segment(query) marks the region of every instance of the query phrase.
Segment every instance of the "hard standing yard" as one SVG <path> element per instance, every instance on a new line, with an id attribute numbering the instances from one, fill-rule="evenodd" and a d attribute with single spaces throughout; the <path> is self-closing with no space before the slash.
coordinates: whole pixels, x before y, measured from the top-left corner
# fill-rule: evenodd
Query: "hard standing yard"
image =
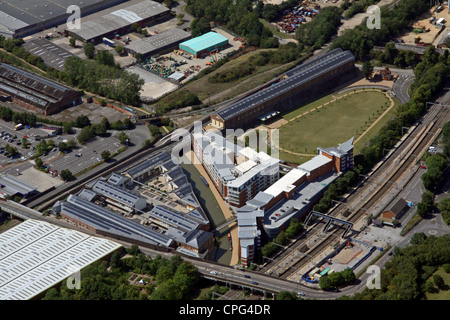
<path id="1" fill-rule="evenodd" d="M 379 116 L 384 110 L 390 106 L 390 102 L 386 95 L 379 91 L 361 91 L 361 92 L 345 94 L 337 99 L 329 101 L 314 109 L 311 109 L 305 106 L 305 114 L 294 110 L 295 118 L 290 113 L 282 117 L 290 121 L 279 128 L 280 144 L 280 148 L 290 152 L 309 154 L 316 154 L 317 147 L 327 148 L 336 146 L 352 137 L 358 138 Z"/>

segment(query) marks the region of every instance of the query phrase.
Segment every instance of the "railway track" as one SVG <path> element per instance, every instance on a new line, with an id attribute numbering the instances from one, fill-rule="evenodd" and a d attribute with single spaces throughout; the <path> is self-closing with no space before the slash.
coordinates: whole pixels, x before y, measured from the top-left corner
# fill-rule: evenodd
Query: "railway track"
<path id="1" fill-rule="evenodd" d="M 333 217 L 341 217 L 350 207 L 352 212 L 346 219 L 350 222 L 356 223 L 386 195 L 420 157 L 437 134 L 442 126 L 449 117 L 449 108 L 442 106 L 433 106 L 421 122 L 397 148 L 379 167 L 375 168 L 371 174 L 363 179 L 355 192 L 348 197 L 345 203 L 339 203 L 327 214 Z M 335 228 L 327 233 L 322 232 L 321 218 L 306 231 L 306 239 L 302 241 L 295 241 L 275 259 L 271 260 L 262 267 L 262 272 L 287 278 L 304 266 L 325 249 L 340 239 L 344 231 L 341 227 Z M 305 244 L 308 249 L 305 251 Z"/>

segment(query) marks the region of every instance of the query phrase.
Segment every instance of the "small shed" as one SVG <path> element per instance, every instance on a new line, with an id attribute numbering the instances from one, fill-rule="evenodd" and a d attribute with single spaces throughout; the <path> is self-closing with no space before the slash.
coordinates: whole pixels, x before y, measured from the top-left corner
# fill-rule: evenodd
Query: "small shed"
<path id="1" fill-rule="evenodd" d="M 407 202 L 402 198 L 401 198 L 396 201 L 384 211 L 383 210 L 382 216 L 384 219 L 393 220 L 397 220 L 399 219 L 405 214 L 409 207 Z"/>

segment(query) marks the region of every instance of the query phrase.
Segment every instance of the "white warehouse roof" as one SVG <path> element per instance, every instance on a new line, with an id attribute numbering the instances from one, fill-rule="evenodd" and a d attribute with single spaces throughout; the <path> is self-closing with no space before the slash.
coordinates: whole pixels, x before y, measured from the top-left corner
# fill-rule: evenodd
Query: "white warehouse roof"
<path id="1" fill-rule="evenodd" d="M 72 275 L 75 271 L 80 270 L 121 247 L 121 245 L 112 241 L 91 236 L 74 230 L 62 228 L 43 221 L 29 219 L 19 225 L 0 234 L 0 300 L 28 300 L 52 287 Z"/>

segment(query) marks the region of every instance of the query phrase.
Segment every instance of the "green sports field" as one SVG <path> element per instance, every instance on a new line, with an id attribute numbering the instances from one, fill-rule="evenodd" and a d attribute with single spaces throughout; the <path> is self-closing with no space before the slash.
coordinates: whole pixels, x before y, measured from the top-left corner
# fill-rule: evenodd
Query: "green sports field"
<path id="1" fill-rule="evenodd" d="M 350 94 L 315 110 L 316 107 L 333 99 L 331 95 L 323 98 L 320 105 L 317 101 L 296 110 L 283 116 L 286 120 L 293 120 L 286 124 L 279 127 L 280 147 L 290 152 L 309 154 L 317 154 L 317 147 L 321 147 L 325 148 L 332 147 L 344 142 L 353 137 L 356 139 L 376 121 L 380 116 L 391 104 L 385 94 L 380 91 L 364 91 Z M 300 162 L 294 160 L 300 156 L 290 155 L 289 157 L 285 151 L 280 151 L 280 158 L 288 158 L 293 162 Z M 293 119 L 297 116 L 309 110 L 313 111 L 294 120 Z M 371 135 L 376 134 L 371 131 L 367 132 Z M 392 116 L 391 111 L 388 115 Z"/>

